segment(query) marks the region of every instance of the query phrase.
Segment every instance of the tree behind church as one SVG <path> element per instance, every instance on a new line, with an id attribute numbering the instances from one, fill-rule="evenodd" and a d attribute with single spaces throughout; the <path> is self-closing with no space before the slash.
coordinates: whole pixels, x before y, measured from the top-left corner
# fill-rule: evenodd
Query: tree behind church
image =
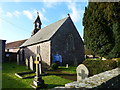
<path id="1" fill-rule="evenodd" d="M 120 1 L 119 3 L 117 2 L 112 3 L 108 2 L 105 3 L 101 2 L 89 2 L 88 7 L 85 8 L 84 19 L 83 17 L 84 33 L 84 42 L 87 48 L 94 52 L 94 54 L 104 57 L 111 58 L 116 57 L 120 57 Z"/>

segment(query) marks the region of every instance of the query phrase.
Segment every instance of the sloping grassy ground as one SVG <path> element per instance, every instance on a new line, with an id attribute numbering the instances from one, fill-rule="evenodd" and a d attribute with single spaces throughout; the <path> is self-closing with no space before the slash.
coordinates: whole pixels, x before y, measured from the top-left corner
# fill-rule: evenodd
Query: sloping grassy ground
<path id="1" fill-rule="evenodd" d="M 2 88 L 31 88 L 31 83 L 32 85 L 33 78 L 31 79 L 24 79 L 18 78 L 16 75 L 15 77 L 15 73 L 22 72 L 27 72 L 31 70 L 28 70 L 25 66 L 17 65 L 15 64 L 17 63 L 10 62 L 6 62 L 2 64 Z M 67 79 L 63 78 L 58 75 L 47 75 L 49 76 L 44 76 L 42 77 L 45 82 L 46 85 L 47 83 L 47 89 L 50 88 L 52 88 L 58 86 L 63 86 L 67 83 L 72 82 L 72 80 Z M 62 68 L 64 68 L 63 71 L 70 73 L 68 72 L 72 72 L 72 69 L 71 71 L 67 69 L 66 71 L 65 67 Z M 76 70 L 74 70 L 73 73 L 75 73 L 74 71 Z"/>

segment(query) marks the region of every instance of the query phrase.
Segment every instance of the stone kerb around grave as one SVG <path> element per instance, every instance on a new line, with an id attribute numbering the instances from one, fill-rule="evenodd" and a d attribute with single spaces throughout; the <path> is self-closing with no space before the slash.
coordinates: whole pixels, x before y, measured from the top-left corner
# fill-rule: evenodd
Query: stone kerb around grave
<path id="1" fill-rule="evenodd" d="M 84 79 L 88 77 L 89 73 L 88 69 L 87 68 L 84 64 L 80 64 L 76 69 L 77 75 L 77 79 L 78 83 L 79 81 Z"/>

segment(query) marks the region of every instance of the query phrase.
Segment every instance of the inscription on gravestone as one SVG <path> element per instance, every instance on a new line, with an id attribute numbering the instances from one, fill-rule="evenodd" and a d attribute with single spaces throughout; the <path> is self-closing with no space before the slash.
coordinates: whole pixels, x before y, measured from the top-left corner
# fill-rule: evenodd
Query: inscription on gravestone
<path id="1" fill-rule="evenodd" d="M 80 64 L 77 68 L 76 70 L 77 72 L 77 81 L 79 81 L 88 77 L 89 72 L 87 68 L 84 64 Z"/>

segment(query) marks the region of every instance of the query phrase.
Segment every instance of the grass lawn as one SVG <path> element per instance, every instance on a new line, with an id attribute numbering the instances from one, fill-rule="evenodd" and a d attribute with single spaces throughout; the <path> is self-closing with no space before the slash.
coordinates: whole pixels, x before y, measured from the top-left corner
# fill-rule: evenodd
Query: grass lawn
<path id="1" fill-rule="evenodd" d="M 16 65 L 16 63 L 10 62 L 6 62 L 2 64 L 2 88 L 31 88 L 31 83 L 32 85 L 33 78 L 31 79 L 24 79 L 18 78 L 16 75 L 15 77 L 15 73 L 22 72 L 31 71 L 29 70 L 24 66 L 20 65 Z M 54 71 L 50 71 L 46 72 L 49 74 L 46 76 L 44 76 L 42 77 L 45 82 L 46 85 L 47 83 L 47 89 L 52 88 L 58 86 L 64 86 L 65 84 L 73 81 L 74 80 L 70 79 L 74 73 L 75 76 L 73 77 L 76 78 L 76 73 L 75 68 L 77 67 L 71 67 L 67 68 L 63 67 L 60 67 L 59 70 Z"/>
<path id="2" fill-rule="evenodd" d="M 76 74 L 76 67 L 71 67 L 71 66 L 68 68 L 67 68 L 63 66 L 58 68 L 62 71 L 61 72 L 65 73 Z"/>

